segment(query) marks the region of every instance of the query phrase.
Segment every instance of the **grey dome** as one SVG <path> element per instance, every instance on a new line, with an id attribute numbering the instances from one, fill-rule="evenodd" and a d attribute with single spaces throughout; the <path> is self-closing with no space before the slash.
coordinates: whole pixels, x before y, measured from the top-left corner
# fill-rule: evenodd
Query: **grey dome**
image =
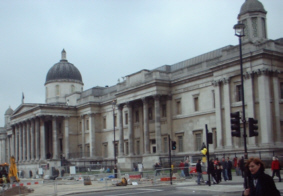
<path id="1" fill-rule="evenodd" d="M 10 108 L 12 107 L 10 107 L 6 110 L 5 115 L 12 115 L 14 111 Z"/>
<path id="2" fill-rule="evenodd" d="M 239 15 L 242 15 L 249 12 L 260 12 L 267 13 L 264 8 L 263 4 L 257 0 L 246 0 L 244 4 L 242 5 Z"/>
<path id="3" fill-rule="evenodd" d="M 62 59 L 57 63 L 51 67 L 47 74 L 46 79 L 46 84 L 50 82 L 59 81 L 68 81 L 75 82 L 83 84 L 81 74 L 79 70 L 72 64 L 67 61 L 66 58 L 66 53 L 64 49 L 62 52 Z"/>

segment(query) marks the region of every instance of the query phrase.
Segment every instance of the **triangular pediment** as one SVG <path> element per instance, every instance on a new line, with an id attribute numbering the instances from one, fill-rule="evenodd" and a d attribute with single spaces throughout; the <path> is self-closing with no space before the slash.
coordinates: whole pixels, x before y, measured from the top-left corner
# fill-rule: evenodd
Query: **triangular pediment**
<path id="1" fill-rule="evenodd" d="M 13 115 L 15 115 L 23 113 L 34 108 L 38 106 L 38 104 L 21 104 L 18 108 L 17 107 L 13 113 Z"/>

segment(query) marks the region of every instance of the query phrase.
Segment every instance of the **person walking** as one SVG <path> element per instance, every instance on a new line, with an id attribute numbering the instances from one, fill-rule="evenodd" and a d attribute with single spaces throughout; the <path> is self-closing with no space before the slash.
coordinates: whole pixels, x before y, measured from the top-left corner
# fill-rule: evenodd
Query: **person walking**
<path id="1" fill-rule="evenodd" d="M 185 177 L 188 177 L 189 175 L 189 162 L 190 161 L 186 160 L 184 166 L 184 171 Z"/>
<path id="2" fill-rule="evenodd" d="M 197 182 L 199 186 L 200 184 L 200 180 L 202 177 L 201 161 L 200 159 L 199 159 L 196 165 L 197 178 Z"/>
<path id="3" fill-rule="evenodd" d="M 278 159 L 277 157 L 273 157 L 273 160 L 271 165 L 272 175 L 272 180 L 274 177 L 275 174 L 279 179 L 279 182 L 281 182 L 280 168 L 280 164 Z"/>
<path id="4" fill-rule="evenodd" d="M 179 166 L 180 171 L 181 169 L 181 177 L 185 178 L 184 168 L 185 166 L 182 160 L 181 159 Z"/>
<path id="5" fill-rule="evenodd" d="M 222 159 L 221 165 L 222 163 L 222 174 L 225 182 L 226 181 L 228 180 L 227 170 L 228 166 L 227 161 L 226 163 L 224 156 Z"/>
<path id="6" fill-rule="evenodd" d="M 232 166 L 233 168 L 232 163 L 229 158 L 228 156 L 227 158 L 227 172 L 228 180 L 232 180 L 232 171 L 231 173 L 232 170 Z"/>
<path id="7" fill-rule="evenodd" d="M 249 180 L 248 181 L 249 188 L 248 188 L 244 190 L 242 195 L 245 196 L 280 196 L 280 192 L 277 189 L 272 177 L 264 173 L 265 168 L 263 163 L 259 158 L 255 158 L 251 157 L 253 158 L 249 158 L 245 166 L 247 176 Z"/>
<path id="8" fill-rule="evenodd" d="M 243 179 L 245 175 L 245 173 L 244 175 L 245 169 L 244 157 L 242 156 L 240 160 L 239 161 L 239 167 L 241 171 L 242 177 Z"/>
<path id="9" fill-rule="evenodd" d="M 215 184 L 217 183 L 217 179 L 215 173 L 215 171 L 214 162 L 212 158 L 209 162 L 208 167 L 208 174 L 211 175 L 212 179 L 211 179 L 214 185 Z"/>
<path id="10" fill-rule="evenodd" d="M 215 161 L 214 160 L 215 170 L 217 181 L 217 183 L 220 183 L 222 179 L 221 178 L 222 166 L 219 160 L 218 159 L 217 157 Z"/>
<path id="11" fill-rule="evenodd" d="M 144 168 L 142 163 L 139 163 L 138 166 L 138 170 L 140 173 L 141 179 L 143 176 L 143 170 Z"/>

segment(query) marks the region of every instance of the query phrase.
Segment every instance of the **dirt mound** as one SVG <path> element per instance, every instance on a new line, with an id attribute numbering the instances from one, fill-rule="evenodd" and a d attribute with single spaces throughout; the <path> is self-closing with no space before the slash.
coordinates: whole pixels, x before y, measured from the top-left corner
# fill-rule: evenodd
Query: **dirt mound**
<path id="1" fill-rule="evenodd" d="M 13 187 L 8 189 L 4 191 L 4 195 L 7 196 L 13 196 L 21 194 L 27 195 L 29 193 L 33 192 L 34 190 L 25 186 L 16 186 L 18 187 Z"/>

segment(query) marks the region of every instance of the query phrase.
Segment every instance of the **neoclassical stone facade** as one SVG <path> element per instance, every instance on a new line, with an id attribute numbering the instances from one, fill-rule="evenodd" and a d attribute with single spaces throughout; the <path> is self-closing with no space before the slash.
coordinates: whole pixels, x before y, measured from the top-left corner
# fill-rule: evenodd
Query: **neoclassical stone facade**
<path id="1" fill-rule="evenodd" d="M 127 76 L 115 85 L 108 87 L 95 87 L 83 91 L 83 81 L 78 69 L 72 64 L 67 61 L 65 49 L 63 50 L 61 60 L 50 69 L 46 78 L 46 104 L 33 104 L 23 103 L 13 111 L 10 107 L 5 114 L 5 127 L 0 129 L 0 137 L 1 153 L 1 162 L 9 161 L 8 157 L 14 155 L 20 169 L 27 170 L 40 167 L 41 163 L 47 163 L 54 167 L 59 167 L 62 155 L 70 162 L 79 164 L 79 161 L 93 162 L 114 159 L 114 148 L 116 149 L 118 166 L 123 169 L 132 169 L 134 163 L 143 162 L 145 168 L 149 168 L 162 157 L 168 157 L 168 141 L 169 137 L 177 142 L 177 149 L 173 154 L 181 157 L 199 155 L 199 150 L 205 139 L 205 124 L 213 134 L 213 143 L 210 147 L 211 154 L 224 154 L 243 153 L 244 148 L 243 137 L 235 138 L 231 136 L 230 112 L 242 111 L 240 66 L 239 55 L 239 46 L 227 46 L 175 64 L 162 66 L 152 70 L 142 70 Z M 262 4 L 256 0 L 247 0 L 241 8 L 238 20 L 246 25 L 246 35 L 243 39 L 243 63 L 246 117 L 258 119 L 259 137 L 247 137 L 248 152 L 253 153 L 259 151 L 272 151 L 279 152 L 283 150 L 282 118 L 283 108 L 283 39 L 271 40 L 267 39 L 266 20 L 266 12 Z M 116 104 L 113 111 L 113 100 Z"/>

